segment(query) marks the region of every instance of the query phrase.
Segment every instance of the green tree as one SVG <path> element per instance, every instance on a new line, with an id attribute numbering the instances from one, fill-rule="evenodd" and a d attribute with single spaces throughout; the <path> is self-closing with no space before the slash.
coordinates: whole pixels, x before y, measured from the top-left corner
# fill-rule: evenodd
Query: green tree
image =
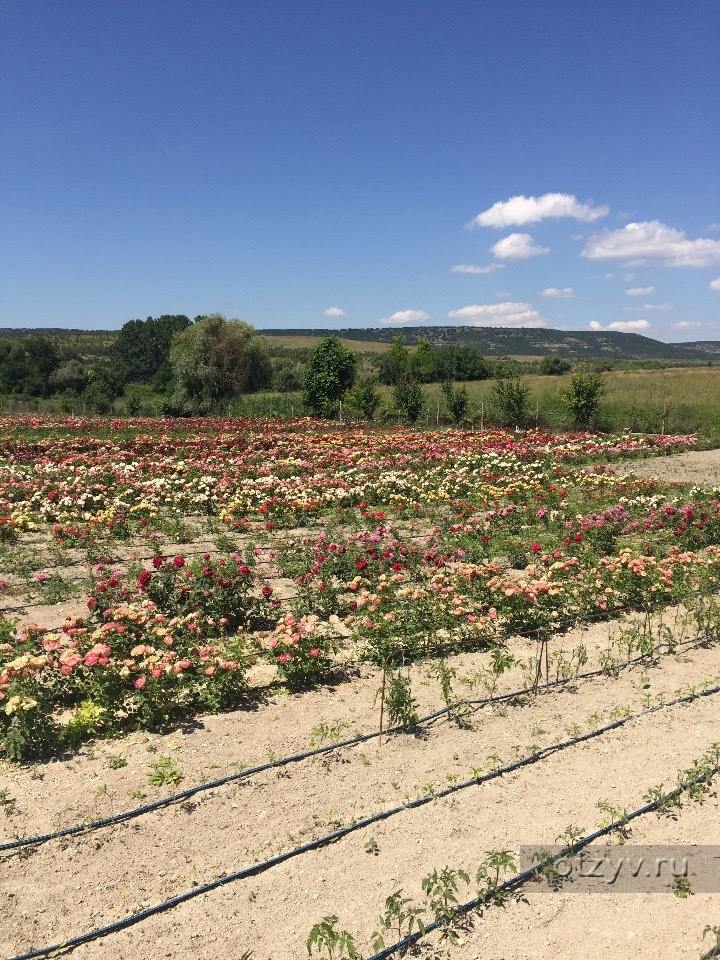
<path id="1" fill-rule="evenodd" d="M 378 379 L 373 376 L 366 376 L 357 381 L 347 395 L 347 405 L 356 410 L 364 416 L 368 421 L 372 421 L 381 402 L 381 398 L 378 389 Z"/>
<path id="2" fill-rule="evenodd" d="M 316 415 L 328 417 L 334 416 L 345 393 L 353 385 L 357 361 L 355 354 L 335 335 L 324 337 L 311 352 L 303 376 L 303 403 Z"/>
<path id="3" fill-rule="evenodd" d="M 421 338 L 417 343 L 415 350 L 409 355 L 409 373 L 412 379 L 419 381 L 421 383 L 431 383 L 435 378 L 435 352 L 426 338 Z"/>
<path id="4" fill-rule="evenodd" d="M 587 427 L 598 414 L 600 402 L 606 391 L 605 381 L 601 375 L 596 373 L 578 373 L 572 377 L 570 387 L 561 397 L 568 408 L 574 422 L 581 426 Z"/>
<path id="5" fill-rule="evenodd" d="M 170 359 L 175 381 L 172 406 L 179 413 L 207 413 L 217 408 L 219 404 L 239 394 L 250 392 L 268 384 L 272 373 L 267 346 L 263 338 L 258 337 L 253 327 L 236 319 L 228 320 L 219 313 L 197 317 L 193 324 L 174 335 L 170 350 Z"/>
<path id="6" fill-rule="evenodd" d="M 568 373 L 572 368 L 572 362 L 556 356 L 544 356 L 540 362 L 539 369 L 539 373 L 543 375 L 562 375 Z"/>
<path id="7" fill-rule="evenodd" d="M 493 401 L 498 413 L 498 418 L 503 426 L 511 426 L 520 427 L 524 425 L 527 415 L 529 400 L 529 388 L 519 379 L 500 379 L 493 390 Z"/>
<path id="8" fill-rule="evenodd" d="M 409 356 L 408 351 L 404 344 L 402 336 L 395 336 L 387 352 L 381 355 L 379 366 L 379 378 L 381 383 L 385 385 L 395 385 L 408 376 L 409 368 Z"/>
<path id="9" fill-rule="evenodd" d="M 50 378 L 59 365 L 60 359 L 54 342 L 48 337 L 41 335 L 32 335 L 15 339 L 0 344 L 0 393 L 9 393 L 27 397 L 47 397 L 52 391 Z"/>
<path id="10" fill-rule="evenodd" d="M 393 393 L 394 404 L 400 416 L 406 423 L 413 424 L 419 420 L 425 407 L 425 395 L 419 383 L 415 379 L 405 378 L 396 384 Z"/>
<path id="11" fill-rule="evenodd" d="M 145 320 L 134 319 L 123 325 L 111 349 L 111 365 L 114 373 L 121 386 L 130 382 L 149 383 L 156 378 L 158 386 L 167 385 L 172 376 L 172 370 L 169 357 L 173 336 L 190 326 L 191 322 L 186 315 L 164 315 L 157 318 L 149 317 Z"/>
<path id="12" fill-rule="evenodd" d="M 464 419 L 468 412 L 469 406 L 469 396 L 466 388 L 464 385 L 454 388 L 449 381 L 444 381 L 441 386 L 448 410 L 454 423 L 458 424 Z"/>
<path id="13" fill-rule="evenodd" d="M 91 412 L 103 415 L 111 412 L 116 394 L 116 386 L 111 376 L 104 370 L 96 371 L 91 369 L 87 374 L 88 382 L 80 397 L 81 402 L 87 405 Z"/>

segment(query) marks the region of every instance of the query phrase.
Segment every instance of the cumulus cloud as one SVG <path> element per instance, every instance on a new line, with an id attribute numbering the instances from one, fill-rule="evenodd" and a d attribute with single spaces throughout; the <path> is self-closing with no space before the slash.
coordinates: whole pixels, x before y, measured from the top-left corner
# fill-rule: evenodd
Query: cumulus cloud
<path id="1" fill-rule="evenodd" d="M 408 309 L 408 310 L 398 311 L 385 318 L 381 318 L 380 323 L 386 325 L 397 325 L 420 324 L 430 319 L 430 315 L 424 311 Z"/>
<path id="2" fill-rule="evenodd" d="M 716 291 L 720 291 L 720 276 L 712 281 L 709 285 L 709 289 Z"/>
<path id="3" fill-rule="evenodd" d="M 652 285 L 648 287 L 639 287 L 627 289 L 625 292 L 627 296 L 647 296 L 651 295 L 655 293 L 655 289 Z"/>
<path id="4" fill-rule="evenodd" d="M 330 307 L 324 311 L 324 316 L 333 318 L 344 317 L 348 314 L 339 307 Z"/>
<path id="5" fill-rule="evenodd" d="M 536 256 L 549 253 L 549 248 L 535 245 L 532 236 L 526 233 L 512 233 L 499 241 L 491 247 L 491 251 L 497 259 L 503 260 L 520 261 L 530 259 Z"/>
<path id="6" fill-rule="evenodd" d="M 541 291 L 539 295 L 547 298 L 562 299 L 572 299 L 575 295 L 572 287 L 558 288 L 551 287 Z"/>
<path id="7" fill-rule="evenodd" d="M 639 265 L 648 262 L 657 262 L 666 267 L 704 267 L 720 264 L 720 241 L 706 238 L 690 240 L 683 231 L 676 230 L 658 221 L 628 223 L 624 228 L 591 236 L 582 252 L 583 257 L 593 260 L 609 260 L 620 259 Z"/>
<path id="8" fill-rule="evenodd" d="M 451 272 L 457 273 L 474 274 L 489 274 L 497 270 L 506 268 L 504 263 L 492 263 L 491 264 L 484 266 L 465 264 L 456 265 L 451 268 Z"/>
<path id="9" fill-rule="evenodd" d="M 680 321 L 671 325 L 673 328 L 682 329 L 698 328 L 702 326 L 702 323 L 695 321 Z"/>
<path id="10" fill-rule="evenodd" d="M 482 305 L 471 305 L 449 312 L 448 317 L 461 323 L 470 326 L 505 327 L 546 327 L 546 321 L 541 316 L 530 304 L 519 302 L 503 302 L 498 304 Z"/>
<path id="11" fill-rule="evenodd" d="M 609 207 L 579 203 L 574 195 L 558 193 L 549 193 L 538 197 L 515 196 L 505 201 L 498 201 L 493 206 L 477 215 L 470 223 L 470 228 L 479 226 L 500 228 L 537 223 L 550 218 L 570 218 L 585 222 L 593 222 L 609 213 Z"/>
<path id="12" fill-rule="evenodd" d="M 590 329 L 596 331 L 604 331 L 635 332 L 649 329 L 652 325 L 645 319 L 640 319 L 629 321 L 615 321 L 603 327 L 598 321 L 590 321 Z"/>

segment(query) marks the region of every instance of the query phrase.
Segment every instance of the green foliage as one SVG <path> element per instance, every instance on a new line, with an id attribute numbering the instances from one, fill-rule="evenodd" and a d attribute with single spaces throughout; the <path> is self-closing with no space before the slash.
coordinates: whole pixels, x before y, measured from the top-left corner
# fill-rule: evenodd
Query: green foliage
<path id="1" fill-rule="evenodd" d="M 446 940 L 454 944 L 459 940 L 457 930 L 460 916 L 456 911 L 458 904 L 459 885 L 460 881 L 469 884 L 469 875 L 461 869 L 454 870 L 446 866 L 440 873 L 436 869 L 422 880 L 422 888 L 428 900 L 434 919 L 441 931 L 441 940 Z"/>
<path id="2" fill-rule="evenodd" d="M 487 379 L 493 372 L 492 366 L 482 356 L 476 347 L 468 345 L 451 345 L 440 347 L 433 347 L 426 338 L 421 338 L 412 352 L 404 346 L 402 336 L 396 336 L 388 351 L 381 355 L 377 362 L 380 383 L 392 386 L 408 378 L 424 383 L 442 382 L 447 380 L 472 381 Z"/>
<path id="3" fill-rule="evenodd" d="M 107 709 L 90 700 L 85 700 L 80 705 L 71 719 L 63 729 L 63 740 L 74 748 L 78 747 L 81 743 L 96 736 L 102 732 L 106 722 Z"/>
<path id="4" fill-rule="evenodd" d="M 389 932 L 395 942 L 399 941 L 417 931 L 420 935 L 424 935 L 425 925 L 422 919 L 422 909 L 412 905 L 410 898 L 403 897 L 403 890 L 399 889 L 385 899 L 385 913 L 380 916 L 378 921 L 380 929 L 373 934 L 373 949 L 380 952 L 386 945 L 385 937 Z M 407 952 L 407 946 L 400 950 L 399 956 L 404 956 Z"/>
<path id="5" fill-rule="evenodd" d="M 108 371 L 90 369 L 87 375 L 87 385 L 80 396 L 80 401 L 88 406 L 91 412 L 102 415 L 110 412 L 117 392 L 116 384 L 113 377 Z"/>
<path id="6" fill-rule="evenodd" d="M 346 400 L 348 407 L 352 410 L 357 410 L 367 421 L 372 421 L 381 402 L 381 398 L 378 389 L 378 379 L 373 376 L 367 376 L 358 380 L 348 393 Z"/>
<path id="7" fill-rule="evenodd" d="M 454 423 L 458 424 L 467 416 L 469 407 L 469 398 L 467 389 L 464 385 L 454 388 L 449 381 L 444 381 L 441 386 L 442 391 L 451 417 Z"/>
<path id="8" fill-rule="evenodd" d="M 476 882 L 478 886 L 478 898 L 496 902 L 501 901 L 502 897 L 499 888 L 501 872 L 513 872 L 517 869 L 515 860 L 510 850 L 490 850 L 476 871 Z"/>
<path id="9" fill-rule="evenodd" d="M 402 336 L 395 336 L 389 350 L 382 355 L 379 362 L 379 379 L 382 384 L 394 386 L 409 375 L 409 351 L 404 345 Z"/>
<path id="10" fill-rule="evenodd" d="M 307 951 L 310 956 L 314 955 L 325 960 L 361 960 L 360 955 L 357 950 L 353 936 L 344 930 L 338 932 L 335 928 L 340 919 L 336 916 L 326 916 L 318 923 L 313 926 L 306 942 Z"/>
<path id="11" fill-rule="evenodd" d="M 280 393 L 290 393 L 299 391 L 302 387 L 302 381 L 304 368 L 303 364 L 291 359 L 283 358 L 273 362 L 273 377 L 272 381 L 273 389 Z"/>
<path id="12" fill-rule="evenodd" d="M 127 761 L 124 757 L 117 755 L 110 755 L 107 759 L 107 765 L 109 769 L 119 769 L 127 766 Z"/>
<path id="13" fill-rule="evenodd" d="M 314 415 L 328 417 L 334 416 L 344 395 L 353 385 L 357 361 L 355 354 L 335 335 L 324 338 L 311 352 L 303 376 L 303 403 L 311 410 Z"/>
<path id="14" fill-rule="evenodd" d="M 19 761 L 42 759 L 52 754 L 56 749 L 60 740 L 60 729 L 50 714 L 50 710 L 35 697 L 26 696 L 11 687 L 9 697 L 3 701 L 4 708 L 0 715 L 0 748 L 8 760 Z"/>
<path id="15" fill-rule="evenodd" d="M 529 403 L 529 387 L 519 379 L 502 379 L 495 385 L 492 396 L 493 403 L 497 411 L 498 419 L 503 426 L 509 426 L 522 427 L 526 421 Z"/>
<path id="16" fill-rule="evenodd" d="M 572 376 L 570 388 L 561 396 L 569 411 L 574 423 L 580 426 L 587 427 L 597 416 L 599 410 L 600 402 L 606 391 L 605 381 L 601 375 L 596 373 L 579 373 Z"/>
<path id="17" fill-rule="evenodd" d="M 13 394 L 29 397 L 48 397 L 52 391 L 51 377 L 59 365 L 60 358 L 54 343 L 47 337 L 40 335 L 34 335 L 16 339 L 0 340 L 0 393 Z"/>
<path id="18" fill-rule="evenodd" d="M 182 778 L 182 774 L 179 766 L 176 761 L 169 757 L 161 757 L 151 765 L 150 770 L 147 775 L 148 783 L 152 785 L 176 785 Z"/>
<path id="19" fill-rule="evenodd" d="M 402 379 L 396 385 L 393 392 L 394 406 L 402 420 L 409 424 L 415 424 L 421 417 L 425 407 L 425 395 L 417 380 L 409 379 Z"/>
<path id="20" fill-rule="evenodd" d="M 569 361 L 556 356 L 544 356 L 540 362 L 538 372 L 543 375 L 548 375 L 557 376 L 567 374 L 572 368 L 572 363 Z"/>
<path id="21" fill-rule="evenodd" d="M 272 372 L 267 346 L 263 338 L 257 336 L 253 327 L 238 320 L 228 320 L 219 313 L 196 318 L 194 323 L 173 336 L 169 354 L 175 381 L 173 404 L 179 413 L 206 413 L 215 410 L 220 403 L 240 394 L 252 391 L 269 384 Z"/>
<path id="22" fill-rule="evenodd" d="M 385 703 L 388 713 L 389 721 L 391 726 L 399 726 L 406 730 L 412 730 L 416 727 L 419 720 L 416 702 L 412 696 L 411 682 L 409 676 L 404 676 L 399 671 L 388 676 Z"/>
<path id="23" fill-rule="evenodd" d="M 110 352 L 112 369 L 122 385 L 132 382 L 150 384 L 157 376 L 161 382 L 167 382 L 171 375 L 169 359 L 171 343 L 174 335 L 189 327 L 191 322 L 186 315 L 164 315 L 157 318 L 149 317 L 145 320 L 134 319 L 125 323 L 119 332 Z"/>

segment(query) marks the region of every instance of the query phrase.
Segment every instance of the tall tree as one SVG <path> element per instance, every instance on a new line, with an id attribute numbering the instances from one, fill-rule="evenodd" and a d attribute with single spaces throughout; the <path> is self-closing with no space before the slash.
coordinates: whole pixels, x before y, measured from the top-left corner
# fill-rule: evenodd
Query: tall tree
<path id="1" fill-rule="evenodd" d="M 335 335 L 323 338 L 310 354 L 303 376 L 303 402 L 316 415 L 330 417 L 334 415 L 346 391 L 353 385 L 357 362 L 356 355 Z"/>
<path id="2" fill-rule="evenodd" d="M 148 317 L 145 321 L 137 319 L 126 322 L 121 329 L 111 351 L 111 362 L 114 373 L 121 384 L 133 382 L 149 383 L 156 377 L 165 382 L 171 377 L 169 357 L 172 340 L 175 334 L 189 327 L 191 322 L 186 315 L 164 315 L 158 318 Z"/>
<path id="3" fill-rule="evenodd" d="M 174 335 L 169 354 L 175 380 L 173 404 L 181 413 L 210 412 L 221 402 L 239 394 L 249 392 L 267 385 L 270 381 L 272 373 L 267 347 L 263 338 L 258 337 L 253 327 L 236 319 L 228 320 L 219 313 L 197 317 L 194 323 Z"/>

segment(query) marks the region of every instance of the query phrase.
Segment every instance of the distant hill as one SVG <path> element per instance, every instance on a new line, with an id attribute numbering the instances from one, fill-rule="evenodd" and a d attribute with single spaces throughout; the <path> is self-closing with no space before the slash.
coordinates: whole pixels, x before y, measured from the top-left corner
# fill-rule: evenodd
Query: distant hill
<path id="1" fill-rule="evenodd" d="M 270 339 L 280 338 L 282 347 L 311 348 L 319 339 L 334 333 L 358 351 L 377 352 L 399 335 L 409 347 L 424 338 L 434 346 L 453 345 L 472 345 L 487 357 L 537 357 L 555 355 L 574 360 L 652 360 L 682 363 L 720 362 L 720 341 L 703 341 L 669 344 L 638 334 L 613 331 L 567 331 L 539 328 L 522 328 L 518 329 L 460 326 L 417 326 L 401 328 L 346 328 L 342 329 L 308 328 L 265 329 L 257 331 Z M 61 345 L 77 349 L 81 352 L 100 355 L 107 352 L 117 336 L 117 330 L 84 330 L 46 327 L 42 328 L 0 328 L 0 337 L 22 337 L 39 334 L 50 337 Z"/>
<path id="2" fill-rule="evenodd" d="M 610 331 L 564 331 L 552 329 L 519 329 L 454 326 L 418 327 L 401 328 L 346 328 L 337 330 L 319 329 L 268 329 L 258 331 L 266 337 L 322 337 L 335 334 L 346 340 L 369 343 L 391 343 L 394 337 L 401 335 L 406 345 L 412 345 L 425 338 L 434 346 L 455 345 L 473 345 L 485 356 L 535 356 L 556 355 L 572 359 L 584 359 L 698 361 L 720 360 L 720 341 L 668 344 L 639 334 Z"/>

